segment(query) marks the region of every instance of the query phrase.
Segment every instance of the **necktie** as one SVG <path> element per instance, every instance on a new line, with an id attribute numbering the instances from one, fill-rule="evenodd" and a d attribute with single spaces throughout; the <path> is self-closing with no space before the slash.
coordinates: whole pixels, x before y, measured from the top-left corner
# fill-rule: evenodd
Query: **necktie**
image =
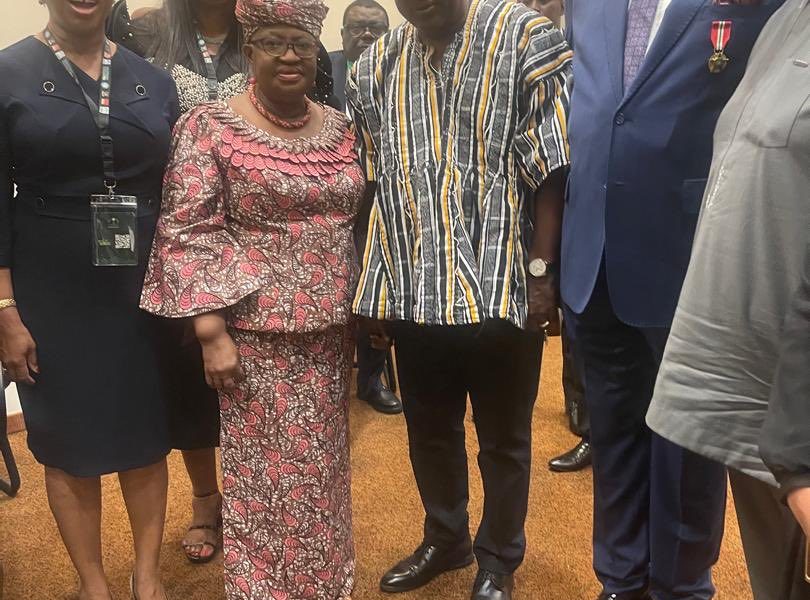
<path id="1" fill-rule="evenodd" d="M 628 9 L 628 14 L 624 61 L 624 86 L 627 91 L 637 76 L 646 54 L 658 5 L 660 0 L 631 0 Z"/>

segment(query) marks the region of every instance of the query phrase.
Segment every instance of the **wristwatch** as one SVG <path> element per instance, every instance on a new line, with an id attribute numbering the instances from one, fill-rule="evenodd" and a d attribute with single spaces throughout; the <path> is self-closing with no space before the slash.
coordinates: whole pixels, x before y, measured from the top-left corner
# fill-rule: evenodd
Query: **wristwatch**
<path id="1" fill-rule="evenodd" d="M 528 268 L 530 275 L 535 278 L 542 278 L 552 273 L 554 269 L 554 263 L 545 260 L 541 258 L 537 258 L 530 261 Z"/>

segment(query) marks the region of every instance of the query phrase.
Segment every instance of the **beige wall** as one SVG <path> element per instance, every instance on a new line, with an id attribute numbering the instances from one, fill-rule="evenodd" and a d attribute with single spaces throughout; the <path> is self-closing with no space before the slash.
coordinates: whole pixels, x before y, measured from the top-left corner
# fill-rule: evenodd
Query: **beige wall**
<path id="1" fill-rule="evenodd" d="M 46 16 L 46 9 L 39 5 L 37 0 L 0 0 L 0 49 L 38 30 L 45 24 Z M 343 12 L 351 0 L 326 0 L 330 10 L 322 40 L 328 49 L 334 50 L 341 48 L 340 33 Z M 402 21 L 395 7 L 394 0 L 378 0 L 388 11 L 394 26 Z M 128 4 L 133 9 L 145 6 L 153 6 L 159 4 L 160 0 L 129 0 Z"/>

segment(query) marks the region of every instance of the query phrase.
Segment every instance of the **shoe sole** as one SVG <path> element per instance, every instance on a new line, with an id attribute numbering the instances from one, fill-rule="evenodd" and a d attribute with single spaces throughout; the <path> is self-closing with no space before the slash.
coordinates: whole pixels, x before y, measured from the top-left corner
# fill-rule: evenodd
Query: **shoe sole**
<path id="1" fill-rule="evenodd" d="M 422 588 L 440 576 L 450 572 L 466 568 L 475 562 L 475 558 L 473 554 L 458 563 L 456 563 L 437 573 L 425 582 L 415 586 L 405 588 L 401 587 L 387 586 L 381 583 L 380 586 L 380 590 L 389 594 L 403 593 Z"/>

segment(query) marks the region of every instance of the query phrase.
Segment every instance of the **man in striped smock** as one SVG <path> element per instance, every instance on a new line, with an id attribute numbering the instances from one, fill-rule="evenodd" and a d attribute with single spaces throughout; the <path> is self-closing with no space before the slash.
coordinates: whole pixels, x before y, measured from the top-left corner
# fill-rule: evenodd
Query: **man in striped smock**
<path id="1" fill-rule="evenodd" d="M 557 308 L 557 269 L 563 201 L 563 169 L 568 165 L 567 118 L 571 53 L 561 33 L 546 19 L 522 5 L 501 0 L 396 0 L 407 23 L 382 38 L 359 58 L 349 78 L 347 93 L 373 195 L 368 234 L 355 309 L 381 337 L 395 339 L 402 395 L 410 440 L 410 456 L 426 515 L 423 544 L 383 576 L 380 587 L 388 593 L 415 589 L 445 571 L 478 561 L 479 573 L 473 588 L 473 600 L 512 598 L 513 574 L 525 554 L 524 523 L 528 504 L 532 407 L 537 395 L 544 329 Z M 467 508 L 468 488 L 464 422 L 469 394 L 480 445 L 479 463 L 486 495 L 484 514 L 473 546 L 470 539 Z"/>

